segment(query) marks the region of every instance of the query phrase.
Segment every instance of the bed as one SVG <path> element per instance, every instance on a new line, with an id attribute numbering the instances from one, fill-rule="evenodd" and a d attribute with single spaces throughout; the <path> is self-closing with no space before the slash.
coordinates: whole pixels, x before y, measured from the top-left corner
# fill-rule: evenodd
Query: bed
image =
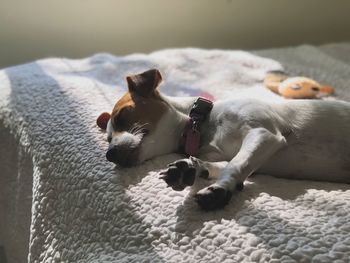
<path id="1" fill-rule="evenodd" d="M 110 111 L 116 101 L 126 90 L 125 75 L 156 67 L 161 71 L 164 79 L 161 89 L 166 95 L 181 96 L 211 95 L 215 100 L 231 97 L 251 97 L 263 100 L 284 100 L 261 85 L 266 71 L 283 69 L 292 74 L 301 74 L 335 86 L 336 96 L 328 99 L 350 100 L 350 43 L 340 43 L 320 46 L 303 45 L 295 47 L 248 52 L 235 50 L 206 50 L 193 48 L 160 50 L 149 54 L 135 54 L 119 57 L 108 54 L 99 54 L 83 59 L 50 58 L 0 70 L 0 262 L 115 262 L 350 262 L 350 186 L 345 184 L 278 179 L 268 175 L 255 175 L 247 181 L 244 191 L 236 194 L 224 209 L 211 212 L 202 212 L 190 196 L 189 189 L 179 192 L 171 191 L 159 177 L 158 171 L 180 156 L 172 154 L 153 159 L 135 168 L 119 169 L 105 160 L 105 152 L 108 146 L 105 133 L 96 126 L 96 118 L 102 111 Z"/>

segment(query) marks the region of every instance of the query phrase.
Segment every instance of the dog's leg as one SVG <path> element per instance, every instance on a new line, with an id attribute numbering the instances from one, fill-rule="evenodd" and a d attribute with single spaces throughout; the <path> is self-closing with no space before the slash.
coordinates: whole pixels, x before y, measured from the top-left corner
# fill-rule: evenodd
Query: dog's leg
<path id="1" fill-rule="evenodd" d="M 188 157 L 190 158 L 181 159 L 169 164 L 167 169 L 160 172 L 161 176 L 161 179 L 165 180 L 169 187 L 172 187 L 172 189 L 177 191 L 181 191 L 187 186 L 192 186 L 197 178 L 205 178 L 203 179 L 217 178 L 221 172 L 228 163 L 229 162 L 224 161 L 220 162 L 207 162 L 195 157 Z"/>
<path id="2" fill-rule="evenodd" d="M 203 189 L 198 192 L 195 197 L 200 207 L 206 210 L 211 210 L 221 208 L 226 205 L 229 201 L 235 188 L 242 188 L 244 180 L 260 167 L 277 151 L 286 145 L 286 139 L 280 134 L 274 134 L 263 128 L 255 128 L 250 130 L 244 138 L 240 149 L 236 156 L 232 159 L 222 171 L 216 182 L 210 186 Z"/>

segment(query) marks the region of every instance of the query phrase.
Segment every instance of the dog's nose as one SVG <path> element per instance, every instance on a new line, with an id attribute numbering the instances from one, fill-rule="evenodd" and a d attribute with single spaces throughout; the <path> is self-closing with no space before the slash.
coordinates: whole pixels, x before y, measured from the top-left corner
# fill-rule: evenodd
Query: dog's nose
<path id="1" fill-rule="evenodd" d="M 106 157 L 109 162 L 112 162 L 117 163 L 117 154 L 118 152 L 117 147 L 113 146 L 111 147 L 109 147 L 106 154 Z"/>
<path id="2" fill-rule="evenodd" d="M 106 159 L 110 162 L 112 162 L 119 165 L 123 167 L 128 167 L 132 165 L 134 161 L 133 159 L 134 155 L 132 153 L 131 149 L 130 149 L 120 146 L 111 145 L 108 149 L 106 155 Z"/>

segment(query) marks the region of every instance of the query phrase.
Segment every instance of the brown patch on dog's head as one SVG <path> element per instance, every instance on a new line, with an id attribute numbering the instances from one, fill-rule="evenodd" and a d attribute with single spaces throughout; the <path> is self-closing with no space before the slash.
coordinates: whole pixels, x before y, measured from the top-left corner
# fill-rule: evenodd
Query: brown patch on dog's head
<path id="1" fill-rule="evenodd" d="M 148 97 L 153 94 L 155 90 L 158 86 L 162 80 L 162 78 L 160 72 L 156 69 L 151 69 L 140 74 L 127 76 L 126 79 L 128 84 L 129 92 L 132 93 L 139 95 L 139 96 Z"/>
<path id="2" fill-rule="evenodd" d="M 160 72 L 156 68 L 142 73 L 141 74 L 131 75 L 126 78 L 128 85 L 129 91 L 125 94 L 122 97 L 115 105 L 111 116 L 111 123 L 115 131 L 119 132 L 132 130 L 136 124 L 145 126 L 145 129 L 149 130 L 155 127 L 161 117 L 166 111 L 168 107 L 167 103 L 162 99 L 157 88 L 162 79 Z"/>

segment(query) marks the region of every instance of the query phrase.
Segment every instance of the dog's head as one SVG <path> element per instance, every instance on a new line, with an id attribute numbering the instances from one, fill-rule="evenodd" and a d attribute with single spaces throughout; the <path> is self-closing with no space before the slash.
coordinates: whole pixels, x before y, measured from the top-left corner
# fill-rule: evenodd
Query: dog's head
<path id="1" fill-rule="evenodd" d="M 160 72 L 156 68 L 136 75 L 131 75 L 126 78 L 128 86 L 128 92 L 121 97 L 115 105 L 109 119 L 105 112 L 98 118 L 98 124 L 102 129 L 106 128 L 109 143 L 109 147 L 106 156 L 107 160 L 121 166 L 132 166 L 158 155 L 164 154 L 174 151 L 177 143 L 172 137 L 173 130 L 176 128 L 172 122 L 172 117 L 173 109 L 159 94 L 158 87 L 162 79 Z"/>

